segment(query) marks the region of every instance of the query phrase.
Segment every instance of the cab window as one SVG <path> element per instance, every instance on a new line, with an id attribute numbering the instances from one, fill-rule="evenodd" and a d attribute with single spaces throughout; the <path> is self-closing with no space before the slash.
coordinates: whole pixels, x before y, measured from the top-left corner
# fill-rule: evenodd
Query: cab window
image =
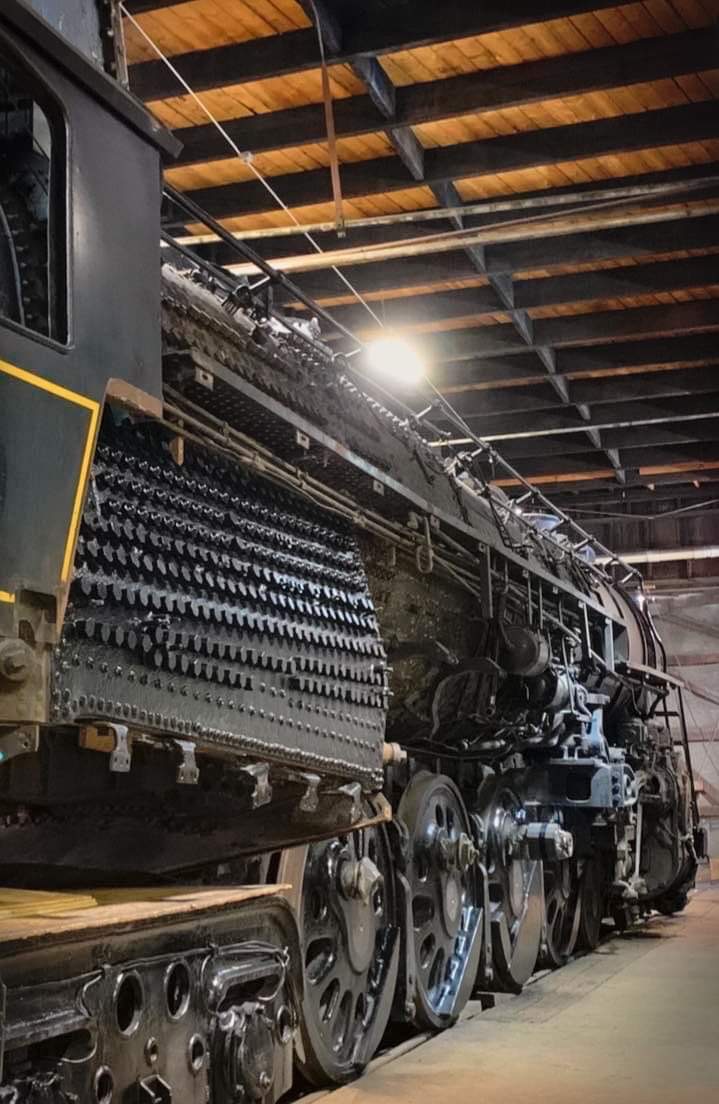
<path id="1" fill-rule="evenodd" d="M 0 46 L 0 319 L 62 343 L 67 341 L 66 220 L 64 120 L 57 104 L 30 72 L 5 54 Z"/>

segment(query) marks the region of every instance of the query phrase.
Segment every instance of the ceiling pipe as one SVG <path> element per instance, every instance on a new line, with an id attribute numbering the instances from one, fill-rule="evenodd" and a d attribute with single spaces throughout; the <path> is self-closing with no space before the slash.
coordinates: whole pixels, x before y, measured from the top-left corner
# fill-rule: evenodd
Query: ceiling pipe
<path id="1" fill-rule="evenodd" d="M 669 549 L 648 549 L 622 553 L 622 561 L 629 563 L 655 563 L 704 559 L 719 558 L 719 545 L 693 547 Z M 597 563 L 608 563 L 609 559 L 605 557 L 597 557 Z"/>
<path id="2" fill-rule="evenodd" d="M 524 238 L 538 239 L 571 232 L 578 233 L 605 230 L 620 227 L 659 223 L 680 217 L 693 218 L 719 212 L 719 203 L 715 200 L 702 200 L 679 202 L 668 200 L 669 206 L 658 209 L 637 209 L 636 204 L 613 214 L 599 208 L 614 207 L 614 200 L 565 214 L 538 215 L 492 224 L 479 229 L 465 228 L 407 240 L 396 240 L 379 244 L 330 250 L 317 255 L 309 254 L 283 256 L 270 259 L 269 264 L 286 274 L 307 272 L 347 265 L 354 266 L 401 258 L 455 251 L 466 246 L 496 245 Z M 253 276 L 258 266 L 255 262 L 224 265 L 228 271 L 240 276 Z M 236 244 L 241 244 L 242 239 L 233 238 Z"/>

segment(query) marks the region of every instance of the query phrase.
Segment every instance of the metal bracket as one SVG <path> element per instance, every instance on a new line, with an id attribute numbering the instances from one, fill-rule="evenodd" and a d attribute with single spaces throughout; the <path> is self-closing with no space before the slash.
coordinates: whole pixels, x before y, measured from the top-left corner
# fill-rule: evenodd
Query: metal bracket
<path id="1" fill-rule="evenodd" d="M 110 754 L 109 766 L 110 772 L 125 773 L 130 772 L 131 760 L 131 751 L 128 736 L 128 727 L 123 725 L 109 725 L 108 730 L 114 741 L 114 747 Z"/>
<path id="2" fill-rule="evenodd" d="M 289 777 L 293 781 L 304 784 L 306 788 L 299 802 L 299 809 L 303 812 L 315 812 L 319 805 L 319 792 L 320 776 L 309 772 L 292 773 Z"/>
<path id="3" fill-rule="evenodd" d="M 272 799 L 272 787 L 269 780 L 269 766 L 266 762 L 244 766 L 241 769 L 242 773 L 247 774 L 254 782 L 254 786 L 251 797 L 253 810 L 268 804 Z"/>
<path id="4" fill-rule="evenodd" d="M 362 811 L 361 797 L 362 792 L 360 783 L 349 783 L 339 787 L 338 794 L 347 797 L 351 800 L 350 817 L 350 821 L 353 823 L 360 818 Z"/>
<path id="5" fill-rule="evenodd" d="M 211 391 L 214 389 L 214 378 L 212 374 L 209 370 L 196 366 L 194 373 L 194 382 L 202 386 Z"/>
<path id="6" fill-rule="evenodd" d="M 39 725 L 27 725 L 15 728 L 10 731 L 0 735 L 0 764 L 20 755 L 37 752 L 39 748 Z"/>
<path id="7" fill-rule="evenodd" d="M 181 759 L 177 769 L 176 777 L 176 781 L 181 784 L 196 785 L 199 780 L 199 769 L 197 766 L 195 752 L 195 744 L 190 741 L 175 739 L 174 744 L 180 754 Z"/>

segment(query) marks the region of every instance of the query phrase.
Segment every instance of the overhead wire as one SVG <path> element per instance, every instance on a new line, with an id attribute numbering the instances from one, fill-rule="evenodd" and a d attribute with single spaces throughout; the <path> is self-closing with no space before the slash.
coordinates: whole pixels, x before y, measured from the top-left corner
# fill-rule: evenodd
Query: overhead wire
<path id="1" fill-rule="evenodd" d="M 286 214 L 318 254 L 324 254 L 324 250 L 304 228 L 294 213 L 282 199 L 263 174 L 254 165 L 251 152 L 242 151 L 202 99 L 193 89 L 157 44 L 128 10 L 124 3 L 120 0 L 119 9 L 152 49 L 214 126 L 240 161 L 245 164 L 278 205 Z M 345 275 L 337 266 L 331 265 L 332 269 L 352 294 L 371 316 L 381 329 L 384 323 Z"/>

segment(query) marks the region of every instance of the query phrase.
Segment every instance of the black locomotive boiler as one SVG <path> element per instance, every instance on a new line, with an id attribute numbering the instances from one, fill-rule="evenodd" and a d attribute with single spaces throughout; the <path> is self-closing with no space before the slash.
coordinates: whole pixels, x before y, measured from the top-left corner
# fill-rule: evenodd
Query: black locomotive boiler
<path id="1" fill-rule="evenodd" d="M 642 605 L 641 579 L 617 562 L 591 562 L 591 540 L 558 517 L 548 533 L 535 515 L 547 502 L 530 487 L 515 503 L 490 484 L 484 449 L 444 456 L 428 446 L 420 424 L 396 414 L 316 334 L 273 311 L 267 300 L 177 251 L 160 252 L 161 158 L 175 153 L 175 142 L 98 64 L 111 38 L 99 17 L 93 61 L 19 0 L 5 0 L 0 17 L 0 877 L 1 1099 L 9 1102 L 276 1101 L 291 1085 L 296 1068 L 312 1083 L 340 1082 L 362 1072 L 392 1021 L 435 1030 L 452 1024 L 473 992 L 518 991 L 538 965 L 561 966 L 577 947 L 594 948 L 604 919 L 622 927 L 654 909 L 671 913 L 685 904 L 701 850 L 678 684 L 667 674 L 662 646 Z"/>

